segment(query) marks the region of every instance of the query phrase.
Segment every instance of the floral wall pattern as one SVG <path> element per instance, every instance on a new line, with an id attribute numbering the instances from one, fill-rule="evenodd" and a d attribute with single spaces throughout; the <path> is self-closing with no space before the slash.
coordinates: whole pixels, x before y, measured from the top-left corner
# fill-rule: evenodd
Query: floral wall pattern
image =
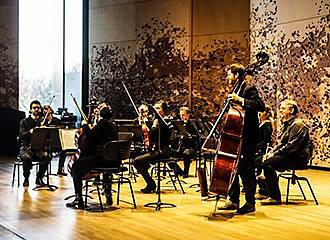
<path id="1" fill-rule="evenodd" d="M 288 26 L 294 22 L 281 22 L 280 15 L 278 9 L 284 5 L 285 1 L 252 1 L 251 18 L 251 53 L 263 50 L 269 52 L 271 56 L 271 61 L 261 74 L 255 78 L 256 83 L 259 87 L 265 100 L 272 105 L 274 110 L 278 110 L 280 102 L 288 98 L 297 101 L 300 111 L 300 117 L 304 119 L 309 127 L 314 146 L 314 153 L 313 165 L 325 166 L 329 166 L 330 160 L 330 140 L 329 136 L 330 128 L 330 101 L 329 97 L 330 91 L 330 66 L 329 62 L 330 44 L 330 16 L 329 12 L 330 6 L 326 1 L 309 1 L 312 13 L 316 16 L 307 21 L 297 21 L 293 23 L 299 26 L 294 28 Z M 277 134 L 281 126 L 277 121 Z"/>

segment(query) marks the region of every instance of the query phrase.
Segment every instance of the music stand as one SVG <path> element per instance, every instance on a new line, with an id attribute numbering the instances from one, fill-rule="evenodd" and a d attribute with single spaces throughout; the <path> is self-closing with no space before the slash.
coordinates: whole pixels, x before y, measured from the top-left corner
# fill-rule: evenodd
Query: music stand
<path id="1" fill-rule="evenodd" d="M 169 203 L 165 203 L 161 201 L 160 182 L 161 182 L 160 169 L 160 162 L 161 158 L 159 158 L 157 164 L 157 192 L 158 198 L 157 202 L 153 202 L 145 204 L 144 206 L 147 207 L 155 207 L 155 211 L 159 211 L 162 207 L 168 206 L 169 208 L 174 207 L 177 205 Z M 157 118 L 165 124 L 166 124 L 167 127 L 169 127 L 167 123 L 164 120 L 158 113 L 154 108 L 152 105 L 149 106 L 155 114 L 156 118 Z M 158 149 L 159 153 L 161 153 L 160 144 L 160 126 L 158 126 Z"/>
<path id="2" fill-rule="evenodd" d="M 51 149 L 55 150 L 61 149 L 61 145 L 58 133 L 58 129 L 53 127 L 44 127 L 40 128 L 36 128 L 33 130 L 31 142 L 31 148 L 35 150 L 42 150 L 46 151 L 47 155 L 47 158 L 51 160 Z M 49 184 L 49 170 L 47 165 L 47 182 L 45 187 L 49 188 L 46 190 L 54 191 L 59 188 L 57 186 Z M 32 190 L 42 190 L 43 187 L 37 187 Z"/>

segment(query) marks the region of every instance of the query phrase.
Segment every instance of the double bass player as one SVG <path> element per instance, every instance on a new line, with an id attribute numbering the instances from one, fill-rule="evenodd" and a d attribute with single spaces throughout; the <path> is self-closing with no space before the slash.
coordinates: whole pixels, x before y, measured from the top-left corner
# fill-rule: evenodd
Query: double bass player
<path id="1" fill-rule="evenodd" d="M 221 210 L 237 210 L 236 214 L 244 214 L 256 211 L 255 210 L 255 195 L 256 189 L 255 166 L 255 156 L 258 127 L 258 112 L 264 111 L 265 105 L 259 96 L 257 88 L 249 82 L 249 77 L 245 77 L 246 74 L 244 66 L 240 64 L 232 64 L 227 71 L 227 80 L 230 85 L 234 85 L 239 79 L 244 78 L 244 82 L 238 92 L 238 94 L 234 93 L 229 95 L 228 100 L 236 103 L 242 106 L 245 111 L 244 124 L 243 128 L 242 141 L 241 156 L 238 165 L 237 173 L 235 177 L 229 192 L 229 198 L 223 207 L 220 207 Z M 245 191 L 245 197 L 246 203 L 241 207 L 239 207 L 240 199 L 240 192 L 239 177 L 240 175 Z"/>

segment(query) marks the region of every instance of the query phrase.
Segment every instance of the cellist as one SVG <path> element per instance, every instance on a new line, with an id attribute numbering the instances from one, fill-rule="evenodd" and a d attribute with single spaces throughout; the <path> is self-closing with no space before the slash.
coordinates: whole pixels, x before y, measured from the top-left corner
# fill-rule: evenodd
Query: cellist
<path id="1" fill-rule="evenodd" d="M 238 166 L 237 173 L 229 192 L 229 198 L 223 207 L 218 208 L 224 210 L 237 210 L 236 214 L 244 214 L 256 211 L 255 210 L 255 195 L 256 189 L 255 166 L 255 159 L 256 143 L 259 123 L 258 120 L 258 112 L 264 111 L 265 105 L 259 96 L 257 88 L 250 82 L 250 76 L 246 76 L 244 66 L 240 64 L 231 64 L 227 72 L 227 80 L 230 85 L 234 85 L 239 79 L 244 78 L 244 82 L 238 92 L 238 94 L 234 93 L 228 96 L 228 100 L 241 105 L 245 111 L 242 141 L 241 156 Z M 240 197 L 240 192 L 239 177 L 240 175 L 245 191 L 245 197 L 246 203 L 241 207 L 239 207 Z"/>

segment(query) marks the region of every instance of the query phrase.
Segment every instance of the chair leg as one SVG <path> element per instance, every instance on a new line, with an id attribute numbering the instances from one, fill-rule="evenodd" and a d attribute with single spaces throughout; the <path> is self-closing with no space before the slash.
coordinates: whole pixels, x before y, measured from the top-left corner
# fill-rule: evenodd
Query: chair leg
<path id="1" fill-rule="evenodd" d="M 172 173 L 172 170 L 171 169 L 167 170 L 169 171 L 169 176 L 171 181 L 173 185 L 175 190 L 177 190 L 177 188 L 175 184 L 175 180 L 174 182 L 173 177 L 171 173 Z M 178 175 L 176 174 L 176 170 L 174 169 L 173 168 L 174 174 L 174 176 Z"/>
<path id="2" fill-rule="evenodd" d="M 131 181 L 128 181 L 130 187 L 131 195 L 133 200 L 134 208 L 135 210 L 137 208 L 135 199 L 134 192 L 132 186 Z"/>
<path id="3" fill-rule="evenodd" d="M 175 172 L 175 176 L 178 182 L 180 187 L 183 194 L 185 194 L 185 192 L 182 185 L 181 181 L 176 173 Z"/>
<path id="4" fill-rule="evenodd" d="M 97 183 L 96 188 L 97 186 L 97 191 L 99 200 L 100 206 L 102 213 L 104 211 L 101 197 L 99 185 Z"/>
<path id="5" fill-rule="evenodd" d="M 319 205 L 315 195 L 310 184 L 309 180 L 307 178 L 306 181 L 308 185 L 313 197 L 316 204 L 317 205 Z"/>
<path id="6" fill-rule="evenodd" d="M 301 192 L 303 196 L 304 200 L 306 200 L 306 197 L 303 190 L 299 180 L 298 177 L 296 180 L 300 189 Z"/>
<path id="7" fill-rule="evenodd" d="M 14 185 L 15 176 L 16 168 L 16 163 L 14 163 L 13 171 L 12 182 L 12 188 Z"/>
<path id="8" fill-rule="evenodd" d="M 120 186 L 122 182 L 122 177 L 123 176 L 119 177 L 118 181 L 117 196 L 117 205 L 119 205 L 120 197 Z"/>
<path id="9" fill-rule="evenodd" d="M 87 202 L 88 190 L 88 186 L 89 182 L 87 179 L 85 182 L 85 209 L 87 209 Z"/>
<path id="10" fill-rule="evenodd" d="M 286 199 L 286 205 L 288 205 L 289 189 L 290 187 L 290 178 L 288 178 L 287 190 Z"/>
<path id="11" fill-rule="evenodd" d="M 18 182 L 17 186 L 19 187 L 20 185 L 20 165 L 18 165 L 17 168 Z"/>

